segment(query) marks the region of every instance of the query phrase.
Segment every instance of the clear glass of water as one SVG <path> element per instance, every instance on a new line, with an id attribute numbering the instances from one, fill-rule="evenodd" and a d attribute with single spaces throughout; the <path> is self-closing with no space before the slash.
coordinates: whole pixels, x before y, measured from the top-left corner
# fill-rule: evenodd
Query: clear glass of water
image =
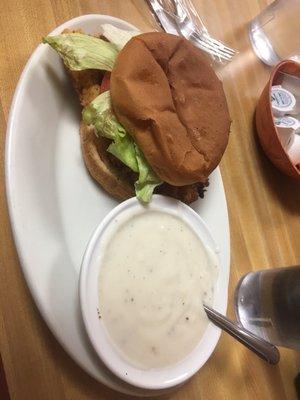
<path id="1" fill-rule="evenodd" d="M 269 65 L 275 65 L 282 60 L 291 58 L 300 61 L 300 0 L 275 0 L 255 18 L 251 22 L 249 26 L 249 36 L 254 50 L 258 57 L 265 63 Z"/>
<path id="2" fill-rule="evenodd" d="M 300 350 L 300 266 L 279 268 L 263 270 L 255 272 L 251 272 L 242 277 L 239 282 L 235 292 L 235 310 L 238 321 L 242 326 L 255 334 L 276 345 L 287 347 L 294 349 Z"/>

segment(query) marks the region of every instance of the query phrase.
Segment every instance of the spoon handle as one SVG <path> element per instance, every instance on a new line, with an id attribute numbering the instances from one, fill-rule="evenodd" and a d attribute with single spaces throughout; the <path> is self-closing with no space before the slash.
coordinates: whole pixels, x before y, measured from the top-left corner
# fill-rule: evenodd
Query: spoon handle
<path id="1" fill-rule="evenodd" d="M 271 364 L 276 364 L 279 362 L 280 356 L 279 352 L 276 346 L 255 335 L 249 331 L 237 324 L 233 322 L 221 314 L 211 308 L 204 305 L 204 308 L 209 319 L 217 326 L 228 333 L 260 357 L 266 361 Z"/>

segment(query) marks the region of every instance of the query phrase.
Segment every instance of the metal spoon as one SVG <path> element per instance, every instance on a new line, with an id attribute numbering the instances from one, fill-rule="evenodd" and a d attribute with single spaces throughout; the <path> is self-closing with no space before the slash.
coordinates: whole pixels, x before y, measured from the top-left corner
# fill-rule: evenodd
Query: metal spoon
<path id="1" fill-rule="evenodd" d="M 228 318 L 207 306 L 203 305 L 207 315 L 210 320 L 217 326 L 228 333 L 237 340 L 264 360 L 271 364 L 277 364 L 280 359 L 280 354 L 276 346 L 255 335 L 238 324 L 228 319 Z"/>

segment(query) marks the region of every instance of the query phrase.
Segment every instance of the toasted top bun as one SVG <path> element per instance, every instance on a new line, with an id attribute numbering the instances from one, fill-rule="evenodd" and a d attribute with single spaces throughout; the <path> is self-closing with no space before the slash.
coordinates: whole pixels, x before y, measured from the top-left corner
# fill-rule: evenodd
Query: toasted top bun
<path id="1" fill-rule="evenodd" d="M 218 165 L 227 145 L 230 126 L 230 118 L 222 85 L 212 68 L 201 51 L 184 38 L 164 33 L 152 32 L 139 35 L 131 39 L 119 54 L 111 75 L 110 87 L 113 108 L 118 119 L 132 136 L 157 175 L 164 181 L 176 186 L 180 186 L 205 181 L 214 168 Z"/>

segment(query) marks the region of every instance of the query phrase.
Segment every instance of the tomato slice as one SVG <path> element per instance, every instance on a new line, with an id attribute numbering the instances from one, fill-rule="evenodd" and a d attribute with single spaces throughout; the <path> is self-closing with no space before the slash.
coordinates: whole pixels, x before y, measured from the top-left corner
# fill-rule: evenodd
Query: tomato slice
<path id="1" fill-rule="evenodd" d="M 110 88 L 110 77 L 111 73 L 107 71 L 104 75 L 102 80 L 100 89 L 100 93 L 102 93 L 109 90 Z"/>

